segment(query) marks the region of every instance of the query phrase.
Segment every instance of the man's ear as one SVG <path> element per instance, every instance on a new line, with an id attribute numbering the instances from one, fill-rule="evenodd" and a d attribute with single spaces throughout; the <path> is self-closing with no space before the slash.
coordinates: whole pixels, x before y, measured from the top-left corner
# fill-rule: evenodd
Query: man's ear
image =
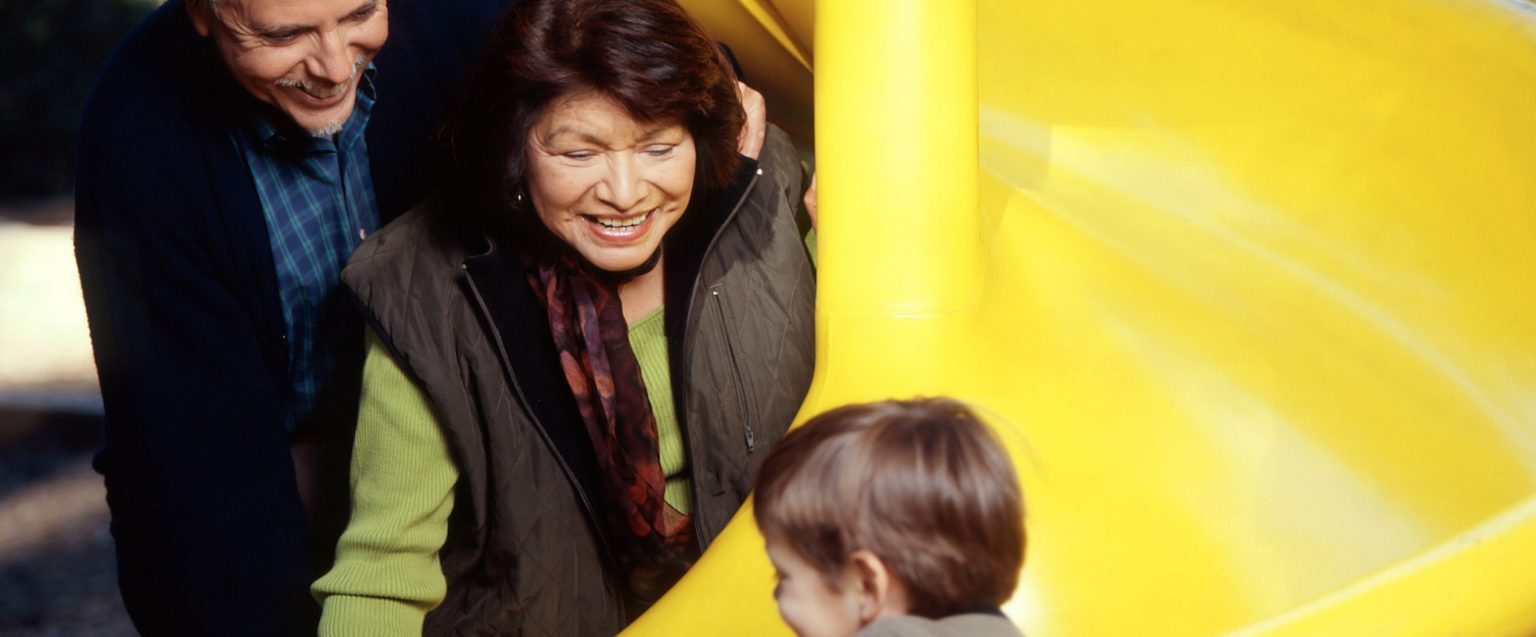
<path id="1" fill-rule="evenodd" d="M 859 599 L 859 618 L 861 627 L 882 618 L 907 614 L 910 603 L 905 585 L 884 563 L 880 558 L 868 550 L 860 549 L 850 555 L 850 565 L 856 578 L 856 593 Z"/>
<path id="2" fill-rule="evenodd" d="M 190 0 L 184 4 L 188 12 L 195 30 L 202 37 L 208 37 L 211 31 L 212 23 L 216 18 L 213 14 L 213 10 L 211 6 L 211 0 Z"/>

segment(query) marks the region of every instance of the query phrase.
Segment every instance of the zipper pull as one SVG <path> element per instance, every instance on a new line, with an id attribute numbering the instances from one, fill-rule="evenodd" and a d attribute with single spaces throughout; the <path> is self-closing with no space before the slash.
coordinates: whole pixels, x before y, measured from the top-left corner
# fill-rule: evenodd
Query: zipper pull
<path id="1" fill-rule="evenodd" d="M 755 451 L 755 435 L 752 427 L 750 423 L 745 423 L 745 436 L 746 448 L 749 453 Z"/>

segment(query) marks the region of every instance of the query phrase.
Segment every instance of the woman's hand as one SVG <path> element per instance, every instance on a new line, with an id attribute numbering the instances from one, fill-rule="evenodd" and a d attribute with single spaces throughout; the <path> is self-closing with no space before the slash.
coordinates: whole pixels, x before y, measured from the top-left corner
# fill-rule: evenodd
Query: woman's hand
<path id="1" fill-rule="evenodd" d="M 738 142 L 738 152 L 742 155 L 753 159 L 757 159 L 764 144 L 766 133 L 766 103 L 762 94 L 738 80 L 737 85 L 739 97 L 745 113 L 745 118 Z"/>
<path id="2" fill-rule="evenodd" d="M 816 175 L 813 174 L 809 187 L 804 194 L 803 201 L 813 229 L 817 227 L 817 218 L 818 213 L 817 209 L 818 203 L 816 183 Z"/>

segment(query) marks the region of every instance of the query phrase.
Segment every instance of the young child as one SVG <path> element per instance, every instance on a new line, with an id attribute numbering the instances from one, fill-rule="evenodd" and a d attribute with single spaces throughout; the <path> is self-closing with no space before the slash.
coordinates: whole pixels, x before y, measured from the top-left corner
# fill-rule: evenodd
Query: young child
<path id="1" fill-rule="evenodd" d="M 1015 589 L 1026 546 L 1019 481 L 999 441 L 968 407 L 954 400 L 937 398 L 846 406 L 821 414 L 786 436 L 765 459 L 756 482 L 754 513 L 779 579 L 775 594 L 782 618 L 800 637 L 1019 636 L 1020 632 L 997 609 Z"/>

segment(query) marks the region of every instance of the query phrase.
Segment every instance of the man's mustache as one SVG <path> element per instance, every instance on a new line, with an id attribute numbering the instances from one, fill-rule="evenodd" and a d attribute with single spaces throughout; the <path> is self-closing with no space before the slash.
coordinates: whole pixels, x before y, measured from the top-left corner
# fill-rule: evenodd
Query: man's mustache
<path id="1" fill-rule="evenodd" d="M 349 86 L 361 68 L 367 64 L 367 57 L 359 56 L 354 62 L 347 81 L 323 87 L 317 83 L 302 79 L 292 78 L 281 78 L 275 81 L 276 86 L 297 88 L 318 99 L 328 99 L 335 96 Z"/>

